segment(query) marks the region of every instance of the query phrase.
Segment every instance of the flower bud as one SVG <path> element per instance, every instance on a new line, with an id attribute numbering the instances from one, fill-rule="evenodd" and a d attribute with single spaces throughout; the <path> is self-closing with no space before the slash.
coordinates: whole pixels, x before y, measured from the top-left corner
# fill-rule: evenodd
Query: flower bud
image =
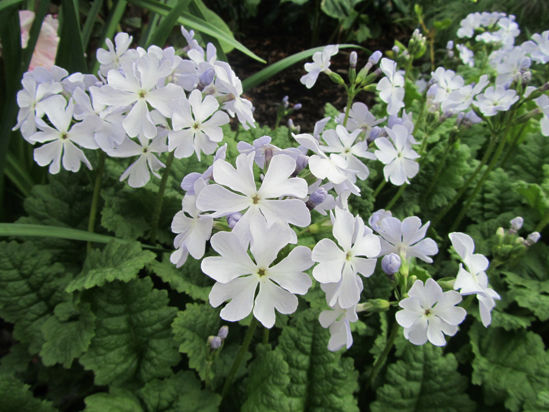
<path id="1" fill-rule="evenodd" d="M 381 209 L 372 214 L 368 222 L 371 228 L 377 232 L 379 232 L 381 223 L 384 218 L 392 216 L 392 212 Z"/>
<path id="2" fill-rule="evenodd" d="M 369 57 L 368 62 L 374 65 L 378 64 L 379 60 L 381 59 L 382 55 L 381 51 L 377 50 Z"/>
<path id="3" fill-rule="evenodd" d="M 227 223 L 232 230 L 236 224 L 240 219 L 242 216 L 243 215 L 239 212 L 236 212 L 228 216 L 227 217 Z"/>
<path id="4" fill-rule="evenodd" d="M 518 216 L 510 220 L 510 233 L 515 234 L 522 228 L 524 220 L 522 217 Z"/>
<path id="5" fill-rule="evenodd" d="M 307 203 L 311 205 L 312 207 L 313 208 L 325 201 L 325 200 L 327 196 L 327 192 L 325 188 L 321 187 L 320 187 L 311 194 Z"/>
<path id="6" fill-rule="evenodd" d="M 211 84 L 213 80 L 215 75 L 215 71 L 211 68 L 209 68 L 200 75 L 199 80 L 199 88 L 203 89 L 204 88 L 210 84 Z"/>
<path id="7" fill-rule="evenodd" d="M 496 231 L 496 236 L 501 237 L 499 238 L 503 238 L 505 236 L 505 232 L 503 228 L 504 227 L 498 227 Z"/>
<path id="8" fill-rule="evenodd" d="M 397 272 L 399 271 L 401 264 L 401 259 L 398 255 L 394 253 L 390 253 L 390 254 L 384 256 L 381 263 L 382 269 L 387 275 L 392 275 Z"/>
<path id="9" fill-rule="evenodd" d="M 224 325 L 220 327 L 220 328 L 217 335 L 219 338 L 223 340 L 227 338 L 229 331 L 229 329 L 227 325 Z"/>
<path id="10" fill-rule="evenodd" d="M 292 109 L 295 110 L 300 110 L 302 108 L 302 104 L 301 103 L 297 103 L 293 105 Z"/>
<path id="11" fill-rule="evenodd" d="M 541 237 L 540 233 L 538 232 L 531 232 L 527 237 L 525 241 L 525 245 L 529 247 L 538 242 Z"/>
<path id="12" fill-rule="evenodd" d="M 357 65 L 358 56 L 355 50 L 350 53 L 349 60 L 349 64 L 351 68 L 355 69 Z"/>
<path id="13" fill-rule="evenodd" d="M 221 345 L 222 343 L 222 339 L 218 336 L 209 336 L 208 339 L 208 344 L 212 350 L 214 350 L 218 349 Z"/>
<path id="14" fill-rule="evenodd" d="M 289 106 L 289 95 L 288 97 L 287 95 L 282 98 L 282 104 L 284 108 L 290 107 Z"/>
<path id="15" fill-rule="evenodd" d="M 367 138 L 367 142 L 370 143 L 374 142 L 375 139 L 380 136 L 383 130 L 383 129 L 378 126 L 374 126 L 370 131 L 370 132 Z"/>

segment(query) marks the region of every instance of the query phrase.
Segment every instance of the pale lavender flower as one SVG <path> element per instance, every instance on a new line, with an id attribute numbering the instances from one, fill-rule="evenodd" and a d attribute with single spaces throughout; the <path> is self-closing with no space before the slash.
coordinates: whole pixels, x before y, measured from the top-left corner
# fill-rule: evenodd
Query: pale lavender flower
<path id="1" fill-rule="evenodd" d="M 481 94 L 477 95 L 475 100 L 473 103 L 484 115 L 489 117 L 495 115 L 501 111 L 507 111 L 519 98 L 515 90 L 511 89 L 505 89 L 501 86 L 490 86 Z"/>
<path id="2" fill-rule="evenodd" d="M 321 312 L 319 316 L 319 322 L 323 328 L 329 328 L 330 336 L 328 344 L 328 350 L 334 352 L 339 350 L 344 347 L 349 348 L 352 346 L 353 340 L 350 325 L 351 322 L 356 322 L 358 318 L 356 311 L 356 305 L 346 309 L 341 308 L 337 303 L 333 308 Z"/>
<path id="3" fill-rule="evenodd" d="M 437 282 L 430 278 L 424 283 L 420 280 L 416 280 L 412 287 L 408 292 L 408 297 L 399 302 L 399 306 L 403 309 L 396 313 L 396 319 L 399 325 L 404 328 L 404 337 L 415 345 L 423 345 L 428 341 L 437 346 L 444 346 L 446 343 L 444 335 L 453 336 L 458 331 L 458 326 L 466 317 L 465 309 L 454 306 L 463 300 L 460 294 L 454 291 L 443 292 Z"/>
<path id="4" fill-rule="evenodd" d="M 397 67 L 396 62 L 386 58 L 381 59 L 380 67 L 385 76 L 385 77 L 380 80 L 376 87 L 379 92 L 379 98 L 387 104 L 387 113 L 391 115 L 397 114 L 404 105 L 403 101 L 405 92 L 404 87 L 404 76 L 402 75 L 402 71 L 397 71 Z"/>
<path id="5" fill-rule="evenodd" d="M 304 67 L 307 72 L 308 73 L 300 78 L 300 82 L 305 85 L 309 89 L 313 87 L 316 82 L 318 77 L 321 72 L 328 72 L 330 64 L 330 58 L 338 53 L 338 45 L 328 45 L 321 51 L 315 52 L 312 57 L 313 63 L 306 63 Z"/>

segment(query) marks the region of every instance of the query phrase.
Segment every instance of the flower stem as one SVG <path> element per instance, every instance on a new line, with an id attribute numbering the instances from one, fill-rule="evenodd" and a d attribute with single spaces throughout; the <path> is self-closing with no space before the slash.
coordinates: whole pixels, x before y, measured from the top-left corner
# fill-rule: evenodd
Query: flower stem
<path id="1" fill-rule="evenodd" d="M 393 346 L 397 336 L 399 327 L 398 323 L 395 321 L 393 324 L 390 332 L 385 346 L 382 352 L 375 362 L 368 378 L 367 384 L 370 388 L 373 386 L 374 382 L 386 361 L 389 354 Z"/>
<path id="2" fill-rule="evenodd" d="M 97 213 L 98 205 L 99 201 L 102 178 L 104 171 L 105 160 L 106 154 L 102 151 L 100 151 L 96 173 L 91 205 L 88 223 L 88 232 L 93 233 L 95 229 L 95 224 Z M 87 241 L 87 252 L 89 253 L 92 247 L 91 241 Z"/>
<path id="3" fill-rule="evenodd" d="M 152 217 L 152 224 L 151 235 L 150 239 L 153 244 L 156 242 L 159 221 L 163 202 L 164 194 L 169 174 L 170 169 L 173 162 L 174 156 L 174 151 L 171 151 L 166 162 L 166 166 L 164 171 L 162 177 L 157 195 L 155 207 Z"/>
<path id="4" fill-rule="evenodd" d="M 354 97 L 355 93 L 354 92 L 354 87 L 352 84 L 351 86 L 347 91 L 347 100 L 345 114 L 343 122 L 343 126 L 346 127 L 351 107 Z"/>
<path id="5" fill-rule="evenodd" d="M 399 190 L 397 192 L 385 207 L 385 210 L 389 210 L 393 207 L 396 202 L 401 196 L 408 185 L 409 184 L 404 183 L 404 184 L 400 186 Z"/>
<path id="6" fill-rule="evenodd" d="M 252 318 L 251 322 L 246 332 L 243 342 L 237 355 L 232 365 L 223 387 L 221 396 L 223 400 L 224 399 L 240 366 L 247 352 L 257 326 L 257 322 L 255 318 Z"/>
<path id="7" fill-rule="evenodd" d="M 375 190 L 373 194 L 373 197 L 376 198 L 377 196 L 386 184 L 387 182 L 386 180 L 382 180 Z"/>

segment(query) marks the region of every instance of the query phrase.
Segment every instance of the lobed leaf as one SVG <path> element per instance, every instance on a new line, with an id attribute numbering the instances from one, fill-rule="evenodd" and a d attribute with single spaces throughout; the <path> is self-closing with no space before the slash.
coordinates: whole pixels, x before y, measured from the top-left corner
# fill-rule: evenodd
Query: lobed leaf
<path id="1" fill-rule="evenodd" d="M 34 397 L 30 387 L 11 375 L 5 374 L 0 374 L 0 392 L 1 406 L 3 411 L 32 412 L 54 412 L 56 410 L 49 401 L 39 399 Z"/>

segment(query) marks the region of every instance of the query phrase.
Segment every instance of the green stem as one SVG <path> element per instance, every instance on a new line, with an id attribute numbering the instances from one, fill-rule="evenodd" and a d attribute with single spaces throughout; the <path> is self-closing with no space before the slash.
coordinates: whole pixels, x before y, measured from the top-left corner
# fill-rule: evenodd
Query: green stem
<path id="1" fill-rule="evenodd" d="M 166 162 L 166 166 L 164 171 L 162 177 L 157 195 L 156 203 L 154 211 L 152 216 L 151 243 L 155 244 L 157 235 L 159 222 L 163 201 L 165 191 L 170 169 L 173 162 L 174 156 L 174 151 L 171 151 Z"/>
<path id="2" fill-rule="evenodd" d="M 262 343 L 264 344 L 268 344 L 269 340 L 269 335 L 270 329 L 266 328 L 264 328 L 263 341 Z"/>
<path id="3" fill-rule="evenodd" d="M 382 352 L 378 358 L 375 362 L 371 372 L 368 378 L 368 385 L 370 388 L 373 386 L 374 382 L 386 361 L 389 354 L 393 346 L 395 341 L 398 334 L 399 326 L 397 322 L 395 321 L 392 326 L 390 333 L 385 346 Z"/>
<path id="4" fill-rule="evenodd" d="M 457 218 L 454 221 L 450 229 L 450 232 L 453 232 L 458 226 L 471 204 L 474 199 L 482 187 L 485 181 L 489 174 L 494 168 L 502 154 L 505 145 L 507 133 L 501 139 L 495 153 L 483 174 L 475 187 L 473 191 L 460 211 Z"/>
<path id="5" fill-rule="evenodd" d="M 546 213 L 544 217 L 542 219 L 538 224 L 534 230 L 536 232 L 541 232 L 549 222 L 549 213 Z"/>
<path id="6" fill-rule="evenodd" d="M 354 92 L 354 87 L 352 84 L 351 86 L 347 91 L 348 97 L 347 95 L 347 100 L 345 114 L 343 122 L 343 126 L 346 127 L 351 107 L 354 97 L 355 93 Z"/>
<path id="7" fill-rule="evenodd" d="M 383 188 L 387 183 L 387 181 L 386 180 L 382 180 L 375 190 L 373 194 L 373 197 L 376 198 L 377 196 Z"/>
<path id="8" fill-rule="evenodd" d="M 102 178 L 104 171 L 105 160 L 106 156 L 104 152 L 100 151 L 99 155 L 98 164 L 96 170 L 96 174 L 92 198 L 88 223 L 88 232 L 93 233 L 95 229 L 95 223 L 96 219 L 101 187 Z M 87 242 L 87 251 L 89 252 L 92 247 L 91 242 Z"/>
<path id="9" fill-rule="evenodd" d="M 461 197 L 465 193 L 469 186 L 476 178 L 478 174 L 486 163 L 489 157 L 492 153 L 495 147 L 495 143 L 497 142 L 497 138 L 494 136 L 492 136 L 488 147 L 481 160 L 481 161 L 471 175 L 467 180 L 462 186 L 458 192 L 452 199 L 432 221 L 431 227 L 433 227 L 445 216 Z"/>
<path id="10" fill-rule="evenodd" d="M 394 205 L 399 198 L 400 198 L 408 184 L 404 183 L 404 184 L 400 186 L 399 190 L 397 192 L 385 207 L 385 210 L 390 210 Z"/>
<path id="11" fill-rule="evenodd" d="M 247 352 L 257 326 L 257 322 L 255 318 L 252 318 L 250 325 L 249 325 L 245 335 L 244 340 L 236 357 L 232 365 L 223 387 L 221 396 L 223 400 L 224 399 L 240 366 Z"/>

